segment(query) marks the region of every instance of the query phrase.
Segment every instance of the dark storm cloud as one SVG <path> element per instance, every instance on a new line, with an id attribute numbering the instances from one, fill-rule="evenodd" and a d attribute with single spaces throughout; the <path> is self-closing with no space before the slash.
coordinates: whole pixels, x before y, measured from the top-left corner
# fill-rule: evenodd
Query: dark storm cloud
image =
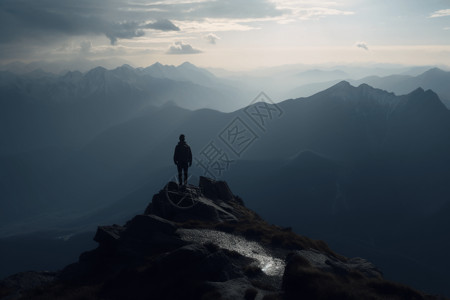
<path id="1" fill-rule="evenodd" d="M 0 55 L 19 53 L 24 53 L 28 51 L 14 51 L 14 47 L 31 49 L 36 46 L 49 49 L 58 43 L 70 37 L 97 36 L 107 36 L 113 45 L 120 39 L 130 39 L 143 36 L 148 29 L 164 31 L 177 31 L 181 30 L 170 20 L 202 20 L 206 18 L 230 18 L 234 19 L 255 18 L 278 16 L 287 12 L 277 9 L 275 5 L 267 0 L 250 0 L 246 1 L 236 0 L 206 1 L 202 2 L 176 1 L 167 2 L 158 0 L 143 1 L 119 0 L 0 0 Z"/>
<path id="2" fill-rule="evenodd" d="M 79 0 L 69 0 L 65 1 L 51 0 L 43 0 L 39 1 L 27 0 L 4 0 L 0 2 L 0 41 L 5 42 L 22 39 L 45 38 L 52 35 L 56 38 L 61 35 L 67 36 L 92 34 L 97 35 L 103 34 L 109 37 L 112 43 L 119 38 L 128 38 L 142 35 L 136 23 L 130 22 L 119 22 L 114 20 L 114 14 L 107 6 L 117 1 L 93 0 L 94 1 Z"/>
<path id="3" fill-rule="evenodd" d="M 39 38 L 51 35 L 64 35 L 68 36 L 81 35 L 104 35 L 108 37 L 113 45 L 119 39 L 128 39 L 144 35 L 143 29 L 148 28 L 165 31 L 170 30 L 180 30 L 173 23 L 165 19 L 149 24 L 145 24 L 147 18 L 151 17 L 151 13 L 147 14 L 137 11 L 128 11 L 126 1 L 110 0 L 67 0 L 63 1 L 59 0 L 0 0 L 0 42 L 8 42 L 20 39 Z"/>
<path id="4" fill-rule="evenodd" d="M 76 35 L 89 33 L 100 34 L 109 23 L 97 15 L 100 11 L 96 11 L 92 5 L 95 1 L 91 3 L 80 1 L 75 4 L 75 1 L 49 1 L 13 0 L 4 0 L 0 2 L 0 20 L 1 40 L 9 40 L 24 37 L 32 36 L 38 33 L 62 33 L 72 35 Z"/>
<path id="5" fill-rule="evenodd" d="M 138 23 L 134 22 L 125 22 L 121 23 L 114 23 L 109 26 L 105 29 L 105 34 L 110 40 L 112 45 L 116 44 L 118 38 L 119 39 L 131 39 L 135 37 L 139 37 L 144 35 L 145 34 L 141 27 Z"/>

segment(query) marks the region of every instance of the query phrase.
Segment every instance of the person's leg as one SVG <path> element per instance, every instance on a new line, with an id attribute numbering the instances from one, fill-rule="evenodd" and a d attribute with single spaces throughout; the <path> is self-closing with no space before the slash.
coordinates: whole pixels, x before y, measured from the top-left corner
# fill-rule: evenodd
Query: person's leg
<path id="1" fill-rule="evenodd" d="M 188 175 L 188 167 L 187 165 L 183 167 L 184 177 L 184 185 L 187 185 Z"/>
<path id="2" fill-rule="evenodd" d="M 178 164 L 177 166 L 178 174 L 178 181 L 179 185 L 182 185 L 182 166 Z"/>

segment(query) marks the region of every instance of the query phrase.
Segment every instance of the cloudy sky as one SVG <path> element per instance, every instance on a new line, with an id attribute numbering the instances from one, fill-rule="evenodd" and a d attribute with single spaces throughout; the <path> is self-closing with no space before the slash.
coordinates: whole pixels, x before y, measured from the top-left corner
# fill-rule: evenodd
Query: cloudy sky
<path id="1" fill-rule="evenodd" d="M 157 61 L 167 64 L 178 64 L 186 60 L 204 67 L 218 67 L 236 70 L 296 63 L 310 64 L 389 63 L 416 65 L 435 64 L 450 64 L 450 0 L 345 0 L 339 1 L 295 0 L 108 0 L 0 0 L 0 64 L 16 61 L 51 60 L 86 58 L 94 60 L 101 59 L 117 59 L 129 61 L 135 66 L 147 66 Z"/>

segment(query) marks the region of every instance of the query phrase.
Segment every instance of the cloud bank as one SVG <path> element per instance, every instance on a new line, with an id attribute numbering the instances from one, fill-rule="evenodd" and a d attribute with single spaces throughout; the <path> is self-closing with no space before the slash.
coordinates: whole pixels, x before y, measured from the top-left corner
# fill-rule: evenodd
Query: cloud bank
<path id="1" fill-rule="evenodd" d="M 177 55 L 186 54 L 195 54 L 200 53 L 203 51 L 194 48 L 189 44 L 184 44 L 183 42 L 179 41 L 173 44 L 166 53 L 169 54 Z"/>
<path id="2" fill-rule="evenodd" d="M 434 18 L 441 17 L 450 16 L 450 9 L 442 9 L 444 10 L 440 10 L 436 11 L 430 15 L 430 18 Z"/>
<path id="3" fill-rule="evenodd" d="M 170 20 L 166 19 L 162 19 L 152 23 L 145 24 L 143 27 L 145 28 L 158 30 L 165 31 L 180 31 L 180 28 L 173 24 Z"/>

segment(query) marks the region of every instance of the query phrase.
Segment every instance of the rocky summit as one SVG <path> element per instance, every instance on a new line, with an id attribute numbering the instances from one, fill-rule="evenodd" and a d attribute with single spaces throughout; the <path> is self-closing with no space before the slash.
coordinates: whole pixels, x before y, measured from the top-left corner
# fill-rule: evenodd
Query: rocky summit
<path id="1" fill-rule="evenodd" d="M 155 195 L 143 214 L 137 215 L 124 225 L 99 226 L 94 239 L 100 245 L 94 250 L 81 254 L 78 261 L 57 272 L 29 272 L 13 275 L 0 282 L 0 299 L 212 299 L 364 299 L 441 299 L 436 296 L 427 295 L 406 286 L 383 279 L 382 273 L 371 263 L 361 258 L 347 258 L 335 253 L 323 241 L 317 241 L 296 234 L 289 229 L 268 224 L 254 212 L 245 207 L 243 200 L 232 193 L 226 182 L 200 177 L 199 186 L 189 185 L 182 187 L 171 181 Z"/>

